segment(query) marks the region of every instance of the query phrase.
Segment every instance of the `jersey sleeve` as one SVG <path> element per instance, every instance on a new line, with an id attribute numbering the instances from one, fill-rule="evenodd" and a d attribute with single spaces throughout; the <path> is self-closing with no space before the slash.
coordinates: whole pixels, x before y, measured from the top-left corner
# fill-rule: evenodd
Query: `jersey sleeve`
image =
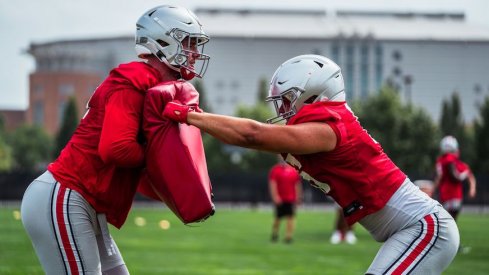
<path id="1" fill-rule="evenodd" d="M 121 167 L 136 167 L 144 165 L 144 147 L 137 142 L 138 133 L 140 129 L 140 125 L 142 113 L 142 108 L 144 100 L 144 95 L 140 93 L 130 90 L 121 90 L 113 93 L 106 103 L 104 121 L 98 149 L 100 156 L 104 162 L 109 162 Z"/>
<path id="2" fill-rule="evenodd" d="M 276 179 L 276 172 L 277 168 L 275 165 L 270 171 L 268 176 L 268 180 L 271 181 Z"/>

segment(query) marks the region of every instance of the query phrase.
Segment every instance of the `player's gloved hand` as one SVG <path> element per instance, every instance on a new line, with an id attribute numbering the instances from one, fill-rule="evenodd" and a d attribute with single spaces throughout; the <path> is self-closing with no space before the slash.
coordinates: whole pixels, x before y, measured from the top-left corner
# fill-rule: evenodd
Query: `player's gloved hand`
<path id="1" fill-rule="evenodd" d="M 180 102 L 175 100 L 170 102 L 166 104 L 163 114 L 163 116 L 171 120 L 182 123 L 187 123 L 187 117 L 189 112 L 202 112 L 202 111 L 198 106 L 194 105 L 185 105 Z"/>

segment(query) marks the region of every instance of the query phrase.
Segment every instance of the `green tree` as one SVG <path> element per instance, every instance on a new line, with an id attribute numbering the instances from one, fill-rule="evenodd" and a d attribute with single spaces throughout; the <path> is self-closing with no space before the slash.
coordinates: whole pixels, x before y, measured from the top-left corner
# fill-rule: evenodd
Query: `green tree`
<path id="1" fill-rule="evenodd" d="M 4 118 L 2 114 L 0 114 L 0 172 L 3 171 L 7 171 L 11 170 L 13 162 L 12 154 L 12 150 L 10 146 L 6 143 L 7 135 L 5 128 Z"/>
<path id="2" fill-rule="evenodd" d="M 382 88 L 378 94 L 370 97 L 365 101 L 361 103 L 357 102 L 353 104 L 353 108 L 362 125 L 382 146 L 387 155 L 404 171 L 414 177 L 431 177 L 433 170 L 433 164 L 436 156 L 437 148 L 437 142 L 439 138 L 438 130 L 428 114 L 420 108 L 416 108 L 409 104 L 407 105 L 402 104 L 398 92 L 390 86 L 387 86 Z"/>
<path id="3" fill-rule="evenodd" d="M 475 139 L 474 137 L 475 149 L 476 155 L 475 156 L 476 160 L 474 165 L 476 172 L 480 173 L 489 174 L 489 95 L 484 100 L 482 104 L 479 109 L 479 118 L 476 120 L 474 129 L 475 131 Z"/>
<path id="4" fill-rule="evenodd" d="M 48 134 L 41 128 L 37 126 L 23 125 L 14 131 L 11 137 L 10 142 L 13 152 L 13 156 L 15 164 L 15 169 L 27 171 L 36 171 L 45 168 L 47 162 L 51 160 L 50 155 L 52 147 L 52 141 Z"/>
<path id="5" fill-rule="evenodd" d="M 5 119 L 3 115 L 3 114 L 0 113 L 0 135 L 5 132 Z"/>
<path id="6" fill-rule="evenodd" d="M 225 149 L 229 146 L 225 144 L 208 134 L 203 134 L 203 143 L 205 150 L 207 166 L 210 174 L 214 174 L 223 172 L 223 171 L 227 172 L 237 170 L 238 166 L 232 162 L 232 157 L 230 151 Z"/>
<path id="7" fill-rule="evenodd" d="M 199 93 L 199 104 L 200 108 L 207 112 L 212 112 L 212 110 L 210 106 L 207 98 L 207 94 L 204 88 L 204 86 L 202 80 L 198 79 L 197 79 L 195 80 L 194 80 L 193 84 L 195 88 Z"/>
<path id="8" fill-rule="evenodd" d="M 226 145 L 209 135 L 204 132 L 202 132 L 203 143 L 205 151 L 206 156 L 207 168 L 211 174 L 218 173 L 221 171 L 227 171 L 233 168 L 233 166 L 230 162 L 230 156 L 225 152 L 224 147 Z M 203 83 L 203 81 L 199 79 L 195 79 L 193 82 L 194 87 L 199 93 L 199 107 L 206 112 L 213 112 L 208 101 Z"/>
<path id="9" fill-rule="evenodd" d="M 242 155 L 242 160 L 240 164 L 239 164 L 242 170 L 255 172 L 258 171 L 264 171 L 268 170 L 271 166 L 277 162 L 277 155 L 269 153 L 255 150 L 245 149 Z M 241 105 L 237 107 L 236 116 L 248 118 L 264 122 L 269 118 L 273 116 L 272 112 L 268 105 L 264 102 L 260 102 L 253 106 L 247 106 Z"/>
<path id="10" fill-rule="evenodd" d="M 56 137 L 55 143 L 54 158 L 58 155 L 68 142 L 73 134 L 79 122 L 78 113 L 76 104 L 76 100 L 74 97 L 70 97 L 64 110 L 63 115 L 63 119 L 60 128 Z"/>
<path id="11" fill-rule="evenodd" d="M 258 83 L 257 96 L 257 102 L 252 106 L 239 105 L 234 116 L 248 118 L 258 121 L 264 122 L 273 116 L 272 108 L 264 101 L 268 95 L 268 82 L 265 78 L 261 78 Z M 277 162 L 277 158 L 276 154 L 261 151 L 246 149 L 241 149 L 241 154 L 242 158 L 239 164 L 241 169 L 250 172 L 266 171 Z"/>
<path id="12" fill-rule="evenodd" d="M 265 102 L 265 101 L 268 96 L 269 84 L 266 78 L 264 77 L 262 77 L 259 81 L 259 85 L 258 89 L 257 100 L 258 103 L 262 103 Z"/>
<path id="13" fill-rule="evenodd" d="M 225 144 L 214 138 L 208 135 L 204 135 L 203 140 L 205 149 L 208 168 L 211 174 L 223 171 L 240 171 L 255 172 L 269 169 L 276 161 L 276 156 L 273 154 L 261 152 L 255 150 L 251 150 Z M 239 105 L 234 116 L 248 118 L 263 122 L 267 119 L 273 116 L 272 112 L 265 99 L 268 95 L 268 84 L 266 79 L 260 79 L 257 94 L 257 103 L 252 106 Z M 196 85 L 196 89 L 199 91 Z"/>
<path id="14" fill-rule="evenodd" d="M 462 111 L 460 98 L 457 92 L 454 92 L 449 99 L 443 100 L 442 105 L 442 109 L 440 121 L 440 129 L 442 136 L 450 135 L 455 137 L 458 141 L 462 159 L 470 164 L 473 164 L 475 156 L 475 153 L 473 143 L 473 135 L 466 126 L 462 115 Z"/>
<path id="15" fill-rule="evenodd" d="M 13 163 L 12 150 L 10 146 L 7 143 L 4 136 L 0 135 L 0 172 L 5 171 L 9 171 L 12 169 Z"/>

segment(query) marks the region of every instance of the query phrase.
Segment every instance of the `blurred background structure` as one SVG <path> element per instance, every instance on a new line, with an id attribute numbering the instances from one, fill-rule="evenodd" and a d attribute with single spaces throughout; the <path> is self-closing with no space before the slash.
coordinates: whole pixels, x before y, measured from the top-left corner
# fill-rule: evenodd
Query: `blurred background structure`
<path id="1" fill-rule="evenodd" d="M 249 117 L 263 121 L 272 116 L 272 109 L 262 102 L 267 92 L 268 82 L 277 66 L 291 57 L 301 54 L 319 54 L 327 56 L 339 64 L 343 71 L 349 103 L 356 112 L 361 122 L 382 145 L 391 158 L 413 179 L 432 179 L 440 136 L 448 134 L 455 135 L 461 144 L 462 158 L 472 166 L 479 182 L 477 199 L 466 203 L 489 204 L 489 65 L 489 25 L 476 24 L 468 21 L 464 11 L 444 11 L 440 9 L 415 10 L 372 7 L 341 8 L 315 7 L 286 5 L 279 7 L 252 5 L 200 5 L 189 0 L 189 6 L 196 12 L 211 40 L 204 51 L 212 57 L 205 79 L 193 82 L 200 92 L 203 108 L 216 113 Z M 27 185 L 63 147 L 84 111 L 86 102 L 110 69 L 122 63 L 136 60 L 133 32 L 51 39 L 43 42 L 29 41 L 24 50 L 34 60 L 34 68 L 28 78 L 28 97 L 26 109 L 17 109 L 0 104 L 0 200 L 15 200 L 20 198 Z M 275 156 L 225 145 L 204 135 L 207 159 L 217 201 L 258 203 L 269 201 L 265 174 L 275 162 Z M 312 190 L 305 185 L 305 202 L 325 202 L 322 192 Z M 134 14 L 132 18 L 136 18 L 152 4 Z"/>

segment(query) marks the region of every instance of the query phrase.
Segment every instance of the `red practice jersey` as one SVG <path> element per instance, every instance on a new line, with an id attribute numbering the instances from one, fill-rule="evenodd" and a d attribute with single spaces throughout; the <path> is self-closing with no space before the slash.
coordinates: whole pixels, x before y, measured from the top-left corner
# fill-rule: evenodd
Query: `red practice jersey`
<path id="1" fill-rule="evenodd" d="M 437 158 L 436 164 L 436 169 L 439 179 L 439 198 L 441 203 L 454 199 L 461 200 L 463 199 L 463 186 L 462 182 L 467 178 L 471 171 L 468 165 L 463 162 L 459 159 L 458 154 L 452 153 L 447 153 Z"/>
<path id="2" fill-rule="evenodd" d="M 144 97 L 146 90 L 158 84 L 161 78 L 157 70 L 142 62 L 133 62 L 127 64 L 123 64 L 111 71 L 109 76 L 95 91 L 87 105 L 87 111 L 76 130 L 71 139 L 54 162 L 49 165 L 48 169 L 59 183 L 66 187 L 77 191 L 91 204 L 98 213 L 105 213 L 108 221 L 119 229 L 124 222 L 130 209 L 144 161 L 144 148 L 137 140 L 141 125 Z"/>
<path id="3" fill-rule="evenodd" d="M 297 199 L 296 185 L 301 183 L 299 174 L 294 168 L 287 164 L 283 163 L 284 164 L 277 164 L 273 166 L 269 174 L 269 181 L 276 184 L 277 192 L 279 197 L 282 202 L 295 203 Z"/>
<path id="4" fill-rule="evenodd" d="M 379 143 L 374 140 L 360 124 L 357 118 L 351 111 L 346 102 L 318 102 L 303 107 L 299 112 L 288 121 L 288 125 L 310 122 L 320 122 L 329 124 L 337 136 L 337 144 L 333 151 L 303 155 L 285 155 L 286 161 L 300 171 L 301 175 L 313 185 L 332 197 L 343 209 L 347 222 L 351 224 L 366 216 L 383 208 L 390 198 L 405 180 L 406 176 L 388 157 L 383 151 Z"/>

